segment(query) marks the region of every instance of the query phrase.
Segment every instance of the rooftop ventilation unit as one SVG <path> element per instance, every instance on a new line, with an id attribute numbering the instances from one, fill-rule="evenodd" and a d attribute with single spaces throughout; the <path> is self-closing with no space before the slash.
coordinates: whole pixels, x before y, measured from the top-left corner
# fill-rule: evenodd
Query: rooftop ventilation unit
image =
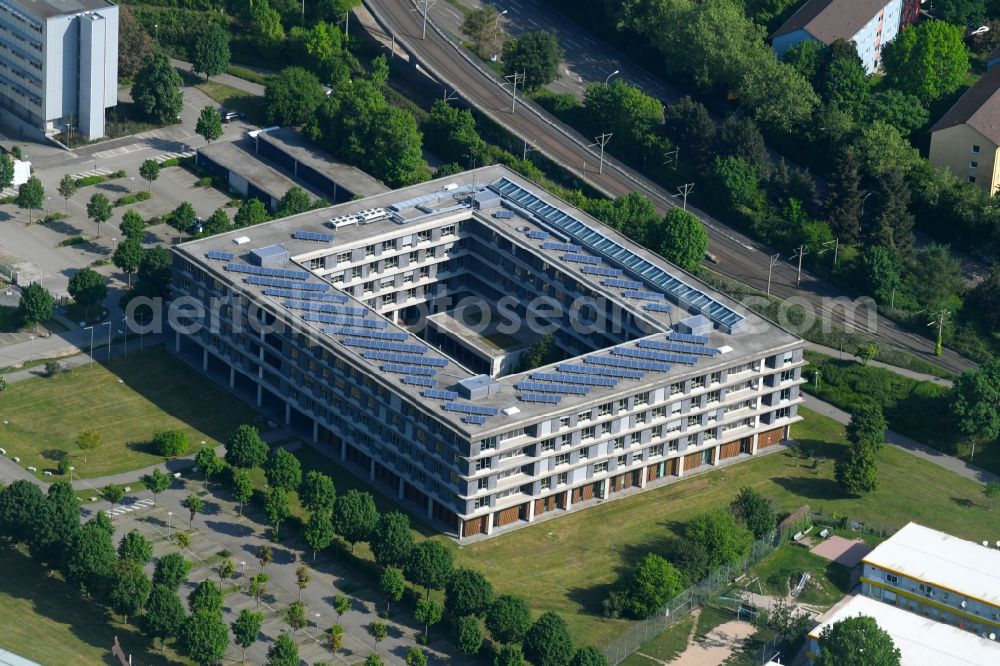
<path id="1" fill-rule="evenodd" d="M 713 323 L 709 318 L 703 315 L 698 315 L 678 321 L 673 327 L 679 332 L 690 335 L 705 336 L 709 335 L 713 329 Z"/>
<path id="2" fill-rule="evenodd" d="M 280 245 L 272 245 L 261 248 L 252 249 L 250 253 L 250 259 L 252 264 L 263 267 L 273 267 L 280 266 L 288 262 L 289 256 L 288 251 Z"/>
<path id="3" fill-rule="evenodd" d="M 468 400 L 478 400 L 499 394 L 500 384 L 488 375 L 477 375 L 461 381 L 457 384 L 459 394 L 464 398 Z"/>

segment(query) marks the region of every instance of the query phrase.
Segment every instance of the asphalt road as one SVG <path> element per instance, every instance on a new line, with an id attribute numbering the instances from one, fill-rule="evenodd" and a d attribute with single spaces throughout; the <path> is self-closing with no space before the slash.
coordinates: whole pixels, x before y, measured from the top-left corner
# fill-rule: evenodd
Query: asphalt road
<path id="1" fill-rule="evenodd" d="M 456 91 L 479 110 L 517 136 L 530 142 L 543 154 L 596 189 L 612 197 L 637 191 L 649 197 L 660 212 L 664 213 L 680 203 L 674 195 L 611 157 L 605 156 L 602 170 L 597 145 L 558 121 L 531 102 L 518 98 L 514 114 L 509 86 L 486 68 L 438 27 L 432 14 L 428 19 L 426 39 L 422 39 L 422 14 L 415 3 L 396 0 L 365 0 L 365 4 L 381 25 L 393 34 L 397 43 L 413 54 L 425 69 L 444 86 Z M 769 271 L 769 250 L 702 211 L 688 205 L 688 210 L 700 218 L 708 230 L 710 251 L 722 260 L 714 269 L 727 276 L 761 290 L 766 290 Z M 845 295 L 811 274 L 803 272 L 800 286 L 796 284 L 797 267 L 783 261 L 774 265 L 771 275 L 771 294 L 810 307 L 818 317 L 827 317 L 850 328 L 856 325 L 829 301 Z M 857 316 L 861 330 L 883 341 L 903 348 L 954 371 L 960 371 L 974 364 L 948 349 L 940 359 L 933 356 L 933 342 L 901 329 L 889 320 L 879 317 L 874 328 L 867 326 L 863 312 Z"/>

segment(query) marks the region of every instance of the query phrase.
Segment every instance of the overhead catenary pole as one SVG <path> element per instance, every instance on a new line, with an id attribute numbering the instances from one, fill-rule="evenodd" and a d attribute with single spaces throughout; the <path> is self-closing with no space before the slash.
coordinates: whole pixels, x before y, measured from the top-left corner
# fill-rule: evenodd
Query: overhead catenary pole
<path id="1" fill-rule="evenodd" d="M 676 197 L 678 196 L 682 197 L 682 208 L 686 213 L 686 204 L 688 196 L 695 186 L 695 183 L 686 183 L 683 185 L 678 187 L 678 194 L 672 196 Z"/>
<path id="2" fill-rule="evenodd" d="M 664 165 L 669 165 L 672 169 L 676 171 L 679 157 L 679 147 L 675 147 L 672 151 L 666 151 L 664 154 Z"/>
<path id="3" fill-rule="evenodd" d="M 780 258 L 780 254 L 777 253 L 769 257 L 769 263 L 766 293 L 767 296 L 770 296 L 770 292 L 772 272 L 773 268 L 778 262 Z"/>
<path id="4" fill-rule="evenodd" d="M 791 258 L 798 258 L 798 264 L 796 285 L 799 286 L 801 281 L 802 267 L 802 260 L 805 254 L 809 254 L 809 250 L 806 249 L 804 245 L 800 245 L 796 252 Z"/>
<path id="5" fill-rule="evenodd" d="M 423 12 L 422 31 L 422 39 L 426 39 L 427 23 L 428 12 L 429 4 L 429 0 L 424 0 Z"/>
<path id="6" fill-rule="evenodd" d="M 516 103 L 516 91 L 517 85 L 520 81 L 523 89 L 525 77 L 525 72 L 519 73 L 514 72 L 514 74 L 505 76 L 505 78 L 512 86 L 512 105 L 511 109 L 512 115 L 515 113 Z"/>
<path id="7" fill-rule="evenodd" d="M 949 320 L 952 313 L 949 309 L 944 308 L 931 314 L 934 316 L 928 324 L 929 327 L 933 326 L 937 326 L 937 335 L 935 349 L 935 355 L 939 357 L 942 355 L 943 333 L 943 325 Z"/>
<path id="8" fill-rule="evenodd" d="M 605 132 L 595 138 L 600 148 L 599 174 L 603 174 L 604 151 L 606 145 L 614 134 Z"/>
<path id="9" fill-rule="evenodd" d="M 522 161 L 525 161 L 529 152 L 538 151 L 537 145 L 533 142 L 530 142 L 530 146 L 528 141 L 524 139 L 524 147 L 522 157 Z"/>

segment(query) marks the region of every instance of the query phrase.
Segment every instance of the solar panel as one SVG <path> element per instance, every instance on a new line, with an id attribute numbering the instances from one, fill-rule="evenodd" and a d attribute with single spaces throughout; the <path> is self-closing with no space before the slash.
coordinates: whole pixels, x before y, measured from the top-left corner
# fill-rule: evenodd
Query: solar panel
<path id="1" fill-rule="evenodd" d="M 527 232 L 527 236 L 532 239 L 537 240 L 543 240 L 549 237 L 549 233 L 542 231 L 533 230 Z"/>
<path id="2" fill-rule="evenodd" d="M 587 265 L 580 268 L 581 272 L 588 274 L 611 277 L 620 276 L 625 272 L 622 269 L 592 266 Z"/>
<path id="3" fill-rule="evenodd" d="M 602 280 L 602 284 L 606 286 L 628 289 L 641 289 L 643 286 L 643 282 L 621 279 L 614 278 Z"/>
<path id="4" fill-rule="evenodd" d="M 412 344 L 359 337 L 348 337 L 341 342 L 346 346 L 408 353 L 422 354 L 426 353 L 430 348 L 425 345 Z"/>
<path id="5" fill-rule="evenodd" d="M 289 309 L 300 310 L 307 310 L 315 312 L 321 312 L 344 315 L 352 317 L 365 317 L 369 311 L 365 308 L 305 300 L 288 300 L 283 303 L 283 306 Z"/>
<path id="6" fill-rule="evenodd" d="M 640 340 L 637 344 L 639 347 L 686 354 L 714 356 L 719 353 L 718 349 L 708 347 L 700 345 L 679 342 L 667 341 L 645 340 Z"/>
<path id="7" fill-rule="evenodd" d="M 293 280 L 255 275 L 249 275 L 244 279 L 247 284 L 259 285 L 273 287 L 314 291 L 325 292 L 330 289 L 330 285 L 323 283 L 317 283 L 297 282 Z"/>
<path id="8" fill-rule="evenodd" d="M 263 293 L 268 296 L 321 301 L 325 302 L 342 303 L 347 303 L 349 299 L 346 295 L 338 293 L 329 294 L 293 288 L 289 289 L 269 287 L 263 290 Z"/>
<path id="9" fill-rule="evenodd" d="M 322 242 L 332 242 L 334 238 L 333 234 L 323 232 L 301 231 L 296 231 L 293 235 L 294 238 L 298 240 L 302 240 Z"/>
<path id="10" fill-rule="evenodd" d="M 668 332 L 668 337 L 673 340 L 695 344 L 707 344 L 709 340 L 708 336 L 697 335 L 681 333 L 674 331 Z"/>
<path id="11" fill-rule="evenodd" d="M 651 302 L 643 305 L 644 309 L 655 312 L 672 312 L 672 305 L 656 302 Z"/>
<path id="12" fill-rule="evenodd" d="M 387 363 L 380 366 L 380 369 L 385 372 L 417 376 L 432 376 L 436 374 L 437 370 L 433 368 L 421 367 L 395 363 Z"/>
<path id="13" fill-rule="evenodd" d="M 379 350 L 367 350 L 361 353 L 365 359 L 385 361 L 422 366 L 440 367 L 444 367 L 448 365 L 448 360 L 440 358 L 418 356 Z"/>
<path id="14" fill-rule="evenodd" d="M 519 399 L 526 402 L 532 402 L 552 404 L 559 404 L 561 400 L 561 396 L 557 395 L 546 394 L 527 392 L 523 392 L 518 395 Z"/>
<path id="15" fill-rule="evenodd" d="M 582 249 L 581 245 L 550 241 L 543 243 L 542 247 L 546 250 L 553 250 L 564 251 L 574 253 L 580 252 Z"/>
<path id="16" fill-rule="evenodd" d="M 206 257 L 213 260 L 230 261 L 235 257 L 234 253 L 213 250 L 206 253 Z"/>
<path id="17" fill-rule="evenodd" d="M 341 316 L 324 313 L 311 312 L 307 311 L 300 315 L 303 320 L 337 325 L 360 326 L 368 328 L 383 329 L 388 326 L 388 322 L 380 319 L 369 319 Z"/>
<path id="18" fill-rule="evenodd" d="M 476 425 L 484 425 L 487 421 L 487 417 L 482 415 L 468 415 L 461 418 L 464 423 Z"/>
<path id="19" fill-rule="evenodd" d="M 667 363 L 662 363 L 636 359 L 596 356 L 592 355 L 584 358 L 584 362 L 588 363 L 645 371 L 670 372 L 671 366 Z"/>
<path id="20" fill-rule="evenodd" d="M 643 379 L 644 373 L 637 370 L 626 369 L 588 365 L 561 364 L 557 367 L 561 372 L 568 373 L 573 373 L 591 376 L 600 376 L 611 377 L 621 379 Z"/>
<path id="21" fill-rule="evenodd" d="M 640 349 L 628 347 L 616 347 L 611 350 L 613 354 L 621 356 L 627 356 L 635 358 L 641 358 L 659 361 L 679 363 L 693 365 L 698 361 L 697 357 L 692 355 L 661 351 L 655 351 L 647 349 Z"/>
<path id="22" fill-rule="evenodd" d="M 528 391 L 550 393 L 561 393 L 579 395 L 585 395 L 589 393 L 590 388 L 586 386 L 556 384 L 523 380 L 514 385 L 516 389 Z"/>
<path id="23" fill-rule="evenodd" d="M 562 256 L 562 260 L 571 262 L 595 265 L 601 263 L 601 260 L 597 257 L 579 254 L 567 253 Z"/>
<path id="24" fill-rule="evenodd" d="M 513 211 L 501 210 L 499 211 L 494 211 L 493 217 L 497 219 L 512 219 L 514 215 Z"/>
<path id="25" fill-rule="evenodd" d="M 662 293 L 637 290 L 627 290 L 622 292 L 622 295 L 627 298 L 631 298 L 655 301 L 661 301 L 665 299 Z"/>
<path id="26" fill-rule="evenodd" d="M 559 382 L 592 386 L 613 387 L 617 385 L 617 380 L 609 377 L 591 376 L 576 376 L 571 374 L 551 373 L 534 373 L 529 376 L 534 380 L 552 382 Z"/>
<path id="27" fill-rule="evenodd" d="M 402 341 L 409 339 L 410 335 L 400 332 L 384 331 L 348 326 L 331 326 L 324 328 L 324 333 L 335 335 L 346 335 L 356 337 L 362 337 L 374 339 Z"/>
<path id="28" fill-rule="evenodd" d="M 407 375 L 402 378 L 402 383 L 410 385 L 414 385 L 426 387 L 431 387 L 435 385 L 436 381 L 430 377 L 411 375 Z"/>
<path id="29" fill-rule="evenodd" d="M 429 398 L 453 401 L 458 399 L 458 393 L 454 391 L 435 389 L 430 389 L 422 392 L 422 396 Z"/>
<path id="30" fill-rule="evenodd" d="M 311 274 L 305 271 L 255 266 L 246 264 L 234 263 L 229 263 L 224 268 L 228 271 L 260 276 L 281 278 L 293 280 L 306 280 Z"/>
<path id="31" fill-rule="evenodd" d="M 457 402 L 450 402 L 444 405 L 444 410 L 468 414 L 487 416 L 496 416 L 499 412 L 499 408 L 493 407 L 483 406 Z"/>

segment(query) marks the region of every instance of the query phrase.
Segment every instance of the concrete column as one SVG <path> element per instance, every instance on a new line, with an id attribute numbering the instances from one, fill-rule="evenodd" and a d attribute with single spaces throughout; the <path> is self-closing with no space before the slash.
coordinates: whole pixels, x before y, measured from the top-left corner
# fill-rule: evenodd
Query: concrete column
<path id="1" fill-rule="evenodd" d="M 318 444 L 319 438 L 319 425 L 318 421 L 314 419 L 313 422 L 313 434 L 312 438 L 314 444 Z"/>
<path id="2" fill-rule="evenodd" d="M 644 466 L 640 471 L 640 479 L 639 486 L 641 490 L 646 487 L 648 475 L 648 466 Z"/>
<path id="3" fill-rule="evenodd" d="M 495 514 L 491 513 L 486 516 L 487 521 L 486 528 L 486 534 L 491 536 L 493 532 L 494 522 L 494 515 Z"/>
<path id="4" fill-rule="evenodd" d="M 721 450 L 721 444 L 713 447 L 713 456 L 712 465 L 715 466 L 719 465 Z"/>
<path id="5" fill-rule="evenodd" d="M 427 515 L 428 519 L 433 519 L 433 499 L 428 497 L 427 508 Z"/>
<path id="6" fill-rule="evenodd" d="M 405 496 L 405 482 L 401 477 L 398 486 L 398 499 L 403 500 Z"/>
<path id="7" fill-rule="evenodd" d="M 179 353 L 180 351 L 180 342 L 181 338 L 179 332 L 175 332 L 175 352 Z"/>
<path id="8" fill-rule="evenodd" d="M 529 523 L 534 521 L 535 502 L 534 498 L 528 502 L 527 520 Z"/>
<path id="9" fill-rule="evenodd" d="M 262 406 L 262 394 L 263 390 L 261 385 L 258 384 L 257 388 L 256 403 L 258 408 Z"/>
<path id="10" fill-rule="evenodd" d="M 236 372 L 235 367 L 231 366 L 230 368 L 229 387 L 231 389 L 235 388 L 235 384 Z"/>
<path id="11" fill-rule="evenodd" d="M 758 447 L 758 433 L 755 432 L 752 437 L 751 448 L 751 454 L 754 455 L 757 453 Z"/>
<path id="12" fill-rule="evenodd" d="M 209 353 L 207 348 L 203 347 L 202 370 L 203 372 L 207 372 L 208 366 Z"/>
<path id="13" fill-rule="evenodd" d="M 370 461 L 369 477 L 371 481 L 375 479 L 375 467 L 376 463 L 373 457 Z"/>
<path id="14" fill-rule="evenodd" d="M 286 425 L 290 424 L 291 416 L 291 406 L 289 402 L 286 402 L 285 407 L 285 423 Z"/>
<path id="15" fill-rule="evenodd" d="M 341 444 L 340 457 L 342 461 L 346 460 L 347 446 L 346 441 L 341 440 Z"/>
<path id="16" fill-rule="evenodd" d="M 684 471 L 684 456 L 680 455 L 677 460 L 678 460 L 677 467 L 677 474 L 678 478 L 683 477 Z"/>
<path id="17" fill-rule="evenodd" d="M 571 510 L 572 506 L 572 490 L 567 490 L 566 493 L 565 510 L 567 511 Z"/>

